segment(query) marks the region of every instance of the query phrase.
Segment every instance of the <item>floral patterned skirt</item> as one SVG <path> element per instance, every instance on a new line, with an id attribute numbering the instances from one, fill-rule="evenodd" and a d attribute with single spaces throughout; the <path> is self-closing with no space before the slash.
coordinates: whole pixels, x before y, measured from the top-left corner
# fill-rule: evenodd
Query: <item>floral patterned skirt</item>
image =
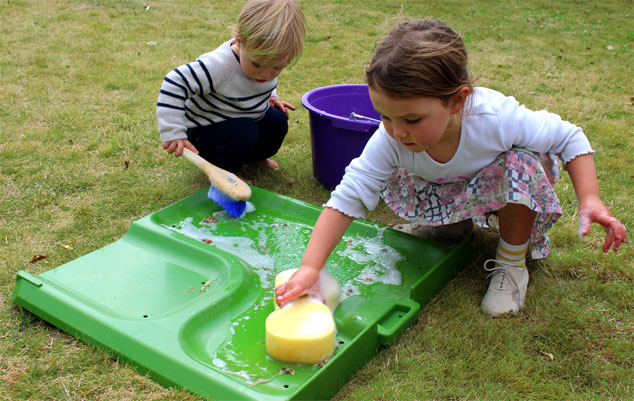
<path id="1" fill-rule="evenodd" d="M 387 205 L 399 216 L 413 223 L 435 226 L 454 223 L 471 218 L 477 226 L 497 228 L 497 216 L 495 212 L 509 203 L 523 204 L 537 213 L 529 241 L 530 254 L 533 259 L 545 258 L 550 250 L 550 243 L 546 233 L 562 214 L 558 198 L 552 187 L 559 178 L 559 159 L 552 155 L 544 155 L 538 156 L 521 148 L 515 148 L 499 156 L 469 181 L 442 184 L 429 182 L 402 169 L 395 172 L 382 191 L 382 196 Z"/>

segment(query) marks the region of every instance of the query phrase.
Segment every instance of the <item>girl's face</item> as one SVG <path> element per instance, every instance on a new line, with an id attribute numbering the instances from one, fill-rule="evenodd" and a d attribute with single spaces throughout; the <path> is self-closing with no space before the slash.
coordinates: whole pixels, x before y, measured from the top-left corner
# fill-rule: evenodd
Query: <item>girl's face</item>
<path id="1" fill-rule="evenodd" d="M 253 59 L 248 53 L 245 48 L 237 38 L 231 47 L 239 55 L 241 69 L 245 76 L 258 82 L 266 82 L 275 79 L 282 71 L 287 65 L 272 65 L 266 66 L 262 65 Z"/>
<path id="2" fill-rule="evenodd" d="M 446 104 L 441 99 L 434 97 L 396 98 L 387 95 L 382 91 L 369 88 L 370 97 L 375 109 L 380 115 L 385 128 L 390 137 L 404 145 L 409 151 L 418 153 L 429 149 L 442 142 L 441 139 L 446 138 L 446 134 L 452 135 L 459 134 L 460 122 L 458 113 L 464 104 L 464 97 L 460 103 L 459 98 L 460 92 Z"/>

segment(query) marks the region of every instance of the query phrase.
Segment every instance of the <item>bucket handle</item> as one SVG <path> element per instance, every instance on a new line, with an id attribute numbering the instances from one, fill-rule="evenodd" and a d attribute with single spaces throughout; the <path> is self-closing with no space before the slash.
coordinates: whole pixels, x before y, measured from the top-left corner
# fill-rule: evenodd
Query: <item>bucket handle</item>
<path id="1" fill-rule="evenodd" d="M 382 121 L 380 120 L 365 116 L 352 112 L 349 117 L 349 119 L 354 120 L 364 120 L 381 123 Z"/>
<path id="2" fill-rule="evenodd" d="M 376 124 L 364 123 L 353 118 L 352 114 L 360 116 L 355 113 L 351 113 L 349 119 L 345 119 L 345 117 L 331 118 L 330 120 L 333 126 L 334 127 L 348 130 L 352 131 L 363 132 L 374 132 L 377 128 Z M 368 117 L 364 118 L 371 121 L 368 122 L 380 122 L 382 121 L 372 119 Z"/>

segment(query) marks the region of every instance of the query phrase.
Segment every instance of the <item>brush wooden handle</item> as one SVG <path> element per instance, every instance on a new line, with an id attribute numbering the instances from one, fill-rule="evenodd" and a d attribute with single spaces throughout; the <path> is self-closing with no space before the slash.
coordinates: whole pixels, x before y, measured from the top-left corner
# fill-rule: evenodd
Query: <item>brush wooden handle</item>
<path id="1" fill-rule="evenodd" d="M 248 200 L 251 195 L 251 188 L 243 181 L 234 174 L 218 167 L 212 164 L 187 148 L 184 148 L 183 152 L 183 156 L 199 168 L 204 171 L 212 185 L 231 198 L 237 200 Z"/>

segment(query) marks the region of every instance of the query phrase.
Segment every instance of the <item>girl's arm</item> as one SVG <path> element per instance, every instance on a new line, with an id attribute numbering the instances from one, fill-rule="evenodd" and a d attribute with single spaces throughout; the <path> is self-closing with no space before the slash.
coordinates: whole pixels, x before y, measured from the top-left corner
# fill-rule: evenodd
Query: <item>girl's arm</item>
<path id="1" fill-rule="evenodd" d="M 318 284 L 319 276 L 320 271 L 325 265 L 328 258 L 335 247 L 343 236 L 346 230 L 354 219 L 332 208 L 325 207 L 321 213 L 316 223 L 310 238 L 304 255 L 299 270 L 293 274 L 289 280 L 277 286 L 275 290 L 276 296 L 276 301 L 281 305 L 306 293 Z"/>
<path id="2" fill-rule="evenodd" d="M 567 164 L 566 168 L 571 178 L 578 199 L 579 213 L 579 234 L 580 238 L 588 234 L 590 230 L 591 223 L 595 222 L 600 224 L 605 227 L 606 233 L 606 238 L 602 248 L 603 252 L 607 252 L 611 249 L 618 251 L 619 246 L 627 241 L 626 229 L 624 225 L 612 215 L 600 198 L 594 160 L 592 154 L 587 154 L 576 157 Z"/>

